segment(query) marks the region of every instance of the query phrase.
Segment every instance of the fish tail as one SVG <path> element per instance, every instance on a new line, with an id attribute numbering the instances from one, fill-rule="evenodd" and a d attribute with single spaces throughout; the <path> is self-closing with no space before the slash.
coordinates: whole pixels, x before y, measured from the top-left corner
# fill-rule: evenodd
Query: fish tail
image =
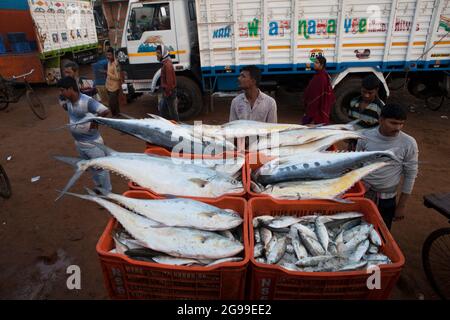
<path id="1" fill-rule="evenodd" d="M 76 158 L 66 157 L 55 156 L 55 160 L 56 159 L 71 165 L 75 167 L 76 171 L 60 194 L 55 200 L 56 201 L 60 199 L 73 185 L 79 178 L 83 173 L 86 169 L 82 169 L 81 163 L 85 162 L 84 161 L 84 160 Z"/>
<path id="2" fill-rule="evenodd" d="M 57 190 L 55 191 L 59 192 L 60 196 L 65 195 L 69 195 L 80 198 L 86 200 L 95 201 L 94 199 L 94 195 L 85 195 L 69 192 L 62 190 Z"/>

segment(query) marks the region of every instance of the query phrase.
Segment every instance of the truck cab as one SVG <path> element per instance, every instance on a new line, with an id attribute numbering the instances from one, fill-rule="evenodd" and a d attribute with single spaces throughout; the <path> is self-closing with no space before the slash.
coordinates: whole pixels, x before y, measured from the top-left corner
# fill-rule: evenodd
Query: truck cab
<path id="1" fill-rule="evenodd" d="M 200 69 L 195 4 L 194 0 L 184 1 L 180 0 L 164 1 L 143 1 L 131 0 L 129 4 L 121 47 L 117 54 L 118 60 L 121 65 L 128 92 L 145 93 L 150 93 L 155 91 L 159 84 L 159 75 L 158 71 L 161 67 L 161 63 L 156 58 L 156 49 L 158 45 L 165 45 L 170 51 L 171 57 L 177 76 L 177 92 L 179 113 L 182 118 L 186 118 L 197 115 L 202 110 L 202 94 L 200 88 Z"/>

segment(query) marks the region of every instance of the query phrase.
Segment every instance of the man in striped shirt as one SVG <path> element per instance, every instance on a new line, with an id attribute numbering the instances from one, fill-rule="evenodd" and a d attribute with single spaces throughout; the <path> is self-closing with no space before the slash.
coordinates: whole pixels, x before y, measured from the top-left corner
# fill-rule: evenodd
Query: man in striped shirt
<path id="1" fill-rule="evenodd" d="M 380 82 L 375 75 L 372 74 L 365 77 L 362 81 L 361 95 L 351 100 L 349 110 L 349 117 L 354 120 L 358 120 L 355 126 L 359 129 L 364 129 L 376 127 L 378 124 L 381 110 L 384 105 L 383 101 L 378 97 L 378 93 Z"/>

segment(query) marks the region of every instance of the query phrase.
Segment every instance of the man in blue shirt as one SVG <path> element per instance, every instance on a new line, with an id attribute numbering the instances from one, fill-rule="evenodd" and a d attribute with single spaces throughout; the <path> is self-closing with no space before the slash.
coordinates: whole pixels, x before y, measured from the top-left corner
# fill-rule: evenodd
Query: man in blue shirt
<path id="1" fill-rule="evenodd" d="M 95 115 L 104 117 L 109 115 L 109 109 L 94 99 L 84 94 L 80 93 L 75 79 L 71 77 L 65 77 L 58 81 L 58 85 L 61 94 L 60 99 L 61 106 L 68 112 L 70 124 L 76 123 L 88 115 Z M 103 144 L 103 140 L 99 133 L 97 124 L 93 122 L 72 126 L 70 128 L 71 133 L 75 141 L 75 145 L 82 159 L 90 159 L 102 157 L 107 155 L 100 148 L 92 143 L 98 143 Z M 96 186 L 94 190 L 98 193 L 99 192 L 96 188 L 102 188 L 111 192 L 111 185 L 109 173 L 105 170 L 91 169 L 91 173 Z"/>

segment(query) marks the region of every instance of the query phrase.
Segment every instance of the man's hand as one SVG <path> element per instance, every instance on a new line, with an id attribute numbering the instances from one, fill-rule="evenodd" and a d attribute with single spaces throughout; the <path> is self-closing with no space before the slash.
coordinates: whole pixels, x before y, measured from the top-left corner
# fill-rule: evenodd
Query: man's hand
<path id="1" fill-rule="evenodd" d="M 395 213 L 393 220 L 394 221 L 402 221 L 405 217 L 405 213 L 406 207 L 404 206 L 400 207 L 397 207 Z"/>

